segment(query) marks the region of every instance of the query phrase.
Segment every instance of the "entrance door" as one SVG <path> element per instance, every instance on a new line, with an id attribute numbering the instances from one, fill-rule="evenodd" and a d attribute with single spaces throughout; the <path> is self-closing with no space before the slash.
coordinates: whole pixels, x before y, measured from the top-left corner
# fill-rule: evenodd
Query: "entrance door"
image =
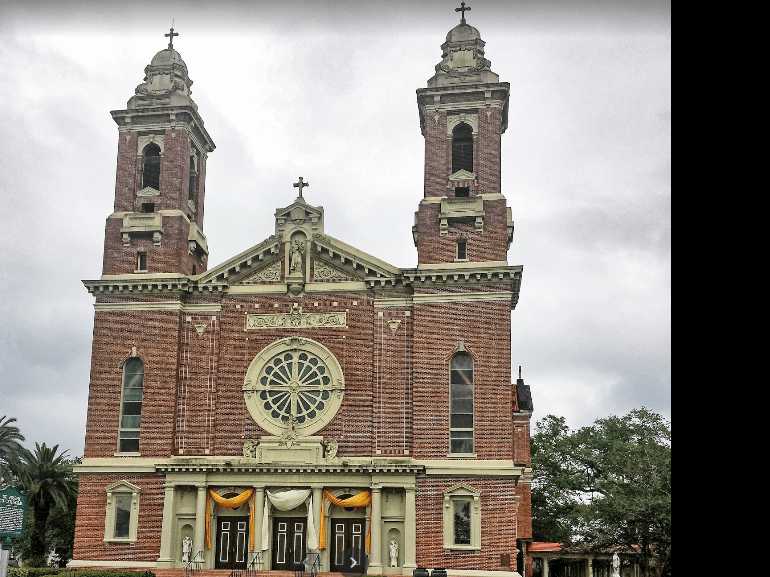
<path id="1" fill-rule="evenodd" d="M 366 519 L 337 519 L 331 518 L 331 525 L 332 541 L 330 555 L 330 571 L 335 572 L 363 573 L 365 569 L 365 549 L 364 545 L 366 525 Z"/>
<path id="2" fill-rule="evenodd" d="M 273 525 L 272 570 L 294 570 L 296 566 L 303 563 L 305 559 L 305 539 L 306 519 L 302 517 L 291 518 L 274 517 Z"/>
<path id="3" fill-rule="evenodd" d="M 249 529 L 248 517 L 227 517 L 217 518 L 217 533 L 215 569 L 245 569 L 247 564 Z"/>

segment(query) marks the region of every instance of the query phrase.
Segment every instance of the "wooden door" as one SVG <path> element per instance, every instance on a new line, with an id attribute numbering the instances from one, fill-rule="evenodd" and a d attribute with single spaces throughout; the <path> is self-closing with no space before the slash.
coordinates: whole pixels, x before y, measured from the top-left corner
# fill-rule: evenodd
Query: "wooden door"
<path id="1" fill-rule="evenodd" d="M 296 566 L 304 563 L 306 546 L 305 539 L 306 519 L 301 517 L 295 518 L 274 517 L 273 522 L 272 570 L 294 570 Z"/>
<path id="2" fill-rule="evenodd" d="M 249 533 L 249 517 L 232 517 L 218 517 L 217 523 L 215 569 L 245 569 L 247 564 Z"/>
<path id="3" fill-rule="evenodd" d="M 330 570 L 334 572 L 361 573 L 365 571 L 366 560 L 365 551 L 365 541 L 366 519 L 337 519 L 331 518 L 331 527 Z"/>

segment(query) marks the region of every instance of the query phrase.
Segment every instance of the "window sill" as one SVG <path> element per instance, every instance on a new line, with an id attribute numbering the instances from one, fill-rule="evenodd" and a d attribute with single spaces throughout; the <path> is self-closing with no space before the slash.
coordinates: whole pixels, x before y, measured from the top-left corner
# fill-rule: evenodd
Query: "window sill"
<path id="1" fill-rule="evenodd" d="M 444 549 L 452 551 L 452 550 L 463 551 L 480 551 L 482 547 L 471 545 L 450 545 L 448 546 L 444 546 Z"/>
<path id="2" fill-rule="evenodd" d="M 454 459 L 476 459 L 478 454 L 474 453 L 451 453 L 447 455 L 447 458 Z"/>
<path id="3" fill-rule="evenodd" d="M 140 456 L 142 455 L 138 452 L 115 452 L 113 456 L 120 457 L 133 457 Z"/>
<path id="4" fill-rule="evenodd" d="M 136 543 L 137 539 L 125 538 L 105 538 L 103 541 L 106 543 Z"/>

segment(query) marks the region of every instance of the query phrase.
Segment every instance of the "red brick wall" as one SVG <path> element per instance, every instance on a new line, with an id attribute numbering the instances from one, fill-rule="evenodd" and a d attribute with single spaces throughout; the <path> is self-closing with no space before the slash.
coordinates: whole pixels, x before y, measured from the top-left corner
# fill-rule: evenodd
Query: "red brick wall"
<path id="1" fill-rule="evenodd" d="M 134 273 L 137 268 L 137 254 L 140 249 L 146 252 L 148 272 L 175 272 L 181 274 L 191 274 L 194 265 L 198 273 L 205 271 L 206 262 L 197 253 L 193 255 L 189 254 L 188 243 L 189 223 L 180 215 L 163 215 L 162 220 L 163 231 L 160 246 L 155 246 L 150 233 L 140 235 L 132 234 L 128 246 L 123 244 L 121 229 L 122 225 L 122 218 L 108 218 L 105 227 L 105 245 L 103 257 L 103 274 L 121 274 Z"/>
<path id="2" fill-rule="evenodd" d="M 501 167 L 501 109 L 490 107 L 478 110 L 478 135 L 475 141 L 477 151 L 474 167 L 478 182 L 479 193 L 500 193 Z"/>
<path id="3" fill-rule="evenodd" d="M 426 115 L 424 132 L 425 144 L 424 179 L 424 197 L 440 197 L 446 195 L 447 180 L 451 170 L 451 140 L 447 135 L 447 118 L 446 111 L 431 111 Z"/>
<path id="4" fill-rule="evenodd" d="M 365 295 L 340 293 L 335 295 L 308 295 L 303 299 L 293 299 L 288 296 L 226 296 L 220 322 L 221 337 L 219 368 L 217 386 L 215 425 L 216 435 L 215 450 L 217 454 L 241 454 L 243 437 L 255 438 L 266 433 L 259 428 L 249 414 L 244 403 L 242 388 L 246 371 L 251 361 L 264 347 L 278 339 L 296 335 L 317 340 L 332 351 L 342 366 L 346 387 L 342 405 L 334 420 L 324 429 L 317 433 L 339 441 L 339 454 L 371 454 L 372 448 L 373 314 L 372 300 Z M 348 329 L 287 329 L 244 331 L 246 313 L 262 313 L 289 312 L 292 302 L 298 302 L 305 311 L 347 311 Z"/>
<path id="5" fill-rule="evenodd" d="M 413 421 L 414 455 L 418 458 L 445 458 L 449 452 L 449 361 L 460 341 L 474 357 L 474 371 L 475 451 L 479 459 L 512 459 L 512 423 L 510 409 L 512 390 L 510 383 L 510 303 L 503 301 L 436 304 L 419 304 L 414 307 L 414 360 Z"/>
<path id="6" fill-rule="evenodd" d="M 507 212 L 505 199 L 484 201 L 484 222 L 483 231 L 479 231 L 472 222 L 449 221 L 449 227 L 446 236 L 440 236 L 439 219 L 440 203 L 421 203 L 417 213 L 417 223 L 418 237 L 417 241 L 418 259 L 419 264 L 450 263 L 456 260 L 456 247 L 458 238 L 465 238 L 467 242 L 467 256 L 469 261 L 506 261 L 508 249 Z"/>
<path id="7" fill-rule="evenodd" d="M 412 310 L 403 308 L 387 308 L 375 310 L 374 346 L 373 419 L 372 425 L 375 435 L 375 453 L 383 455 L 403 455 L 411 453 L 412 443 L 411 427 L 413 418 L 411 393 L 412 385 Z"/>
<path id="8" fill-rule="evenodd" d="M 417 485 L 416 504 L 418 515 L 417 544 L 417 565 L 424 567 L 444 567 L 458 569 L 489 570 L 512 570 L 501 566 L 501 555 L 510 554 L 511 563 L 515 565 L 518 505 L 513 482 L 502 479 L 460 478 L 459 477 L 445 478 L 419 477 Z M 443 549 L 443 506 L 444 492 L 453 486 L 461 483 L 481 492 L 481 551 L 451 551 Z"/>
<path id="9" fill-rule="evenodd" d="M 518 533 L 517 538 L 522 539 L 532 539 L 532 522 L 531 499 L 531 485 L 528 483 L 519 483 L 515 488 L 519 501 L 517 516 L 517 529 Z"/>
<path id="10" fill-rule="evenodd" d="M 122 363 L 130 356 L 132 347 L 136 347 L 137 353 L 144 363 L 144 397 L 141 422 L 140 451 L 143 456 L 169 456 L 173 450 L 177 364 L 179 340 L 179 313 L 158 311 L 108 312 L 99 311 L 95 314 L 92 349 L 92 358 L 84 457 L 110 457 L 117 451 L 122 379 Z"/>
<path id="11" fill-rule="evenodd" d="M 163 505 L 163 477 L 159 475 L 148 475 L 126 474 L 118 475 L 96 474 L 80 474 L 79 479 L 79 491 L 78 495 L 73 558 L 77 560 L 94 559 L 116 561 L 156 561 L 159 555 Z M 115 482 L 125 480 L 140 487 L 137 541 L 133 543 L 105 543 L 106 487 Z"/>
<path id="12" fill-rule="evenodd" d="M 514 463 L 518 465 L 531 466 L 530 431 L 530 414 L 518 415 L 514 413 L 513 418 L 514 429 L 513 440 L 513 455 Z"/>
<path id="13" fill-rule="evenodd" d="M 119 137 L 115 197 L 115 212 L 140 212 L 142 203 L 152 202 L 156 212 L 163 210 L 180 210 L 203 229 L 203 208 L 205 185 L 205 162 L 201 156 L 199 180 L 199 199 L 197 212 L 193 213 L 188 206 L 190 138 L 188 131 L 182 128 L 167 128 L 164 133 L 164 146 L 161 160 L 160 195 L 153 197 L 137 197 L 136 193 L 141 187 L 142 170 L 141 157 L 137 155 L 138 136 L 146 131 L 140 130 L 119 132 Z M 188 251 L 188 238 L 189 226 L 182 216 L 164 216 L 161 246 L 154 246 L 151 233 L 142 235 L 132 234 L 129 246 L 124 246 L 120 230 L 123 221 L 118 218 L 108 218 L 105 229 L 103 274 L 116 274 L 133 273 L 136 269 L 138 249 L 145 249 L 148 255 L 148 272 L 176 272 L 182 274 L 193 274 L 193 266 L 197 274 L 206 271 L 207 261 L 197 255 L 190 255 Z"/>
<path id="14" fill-rule="evenodd" d="M 116 174 L 115 195 L 115 199 L 114 208 L 115 212 L 133 211 L 135 195 L 137 188 L 136 176 L 137 172 L 137 147 L 138 133 L 131 131 L 120 131 L 119 135 Z"/>

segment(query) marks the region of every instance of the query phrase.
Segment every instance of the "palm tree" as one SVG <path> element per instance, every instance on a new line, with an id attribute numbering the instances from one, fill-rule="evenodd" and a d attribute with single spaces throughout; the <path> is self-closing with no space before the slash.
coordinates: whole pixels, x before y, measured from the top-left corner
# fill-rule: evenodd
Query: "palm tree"
<path id="1" fill-rule="evenodd" d="M 8 467 L 9 462 L 21 449 L 20 441 L 25 441 L 24 436 L 20 433 L 19 428 L 15 425 L 16 419 L 3 415 L 0 419 L 0 486 L 10 477 Z"/>
<path id="2" fill-rule="evenodd" d="M 30 539 L 30 564 L 34 566 L 45 566 L 47 552 L 46 531 L 49 514 L 55 505 L 66 511 L 76 487 L 71 465 L 67 458 L 68 451 L 58 452 L 59 445 L 49 447 L 44 444 L 35 443 L 34 452 L 23 448 L 18 452 L 18 458 L 10 464 L 26 495 L 32 514 L 32 525 Z"/>

